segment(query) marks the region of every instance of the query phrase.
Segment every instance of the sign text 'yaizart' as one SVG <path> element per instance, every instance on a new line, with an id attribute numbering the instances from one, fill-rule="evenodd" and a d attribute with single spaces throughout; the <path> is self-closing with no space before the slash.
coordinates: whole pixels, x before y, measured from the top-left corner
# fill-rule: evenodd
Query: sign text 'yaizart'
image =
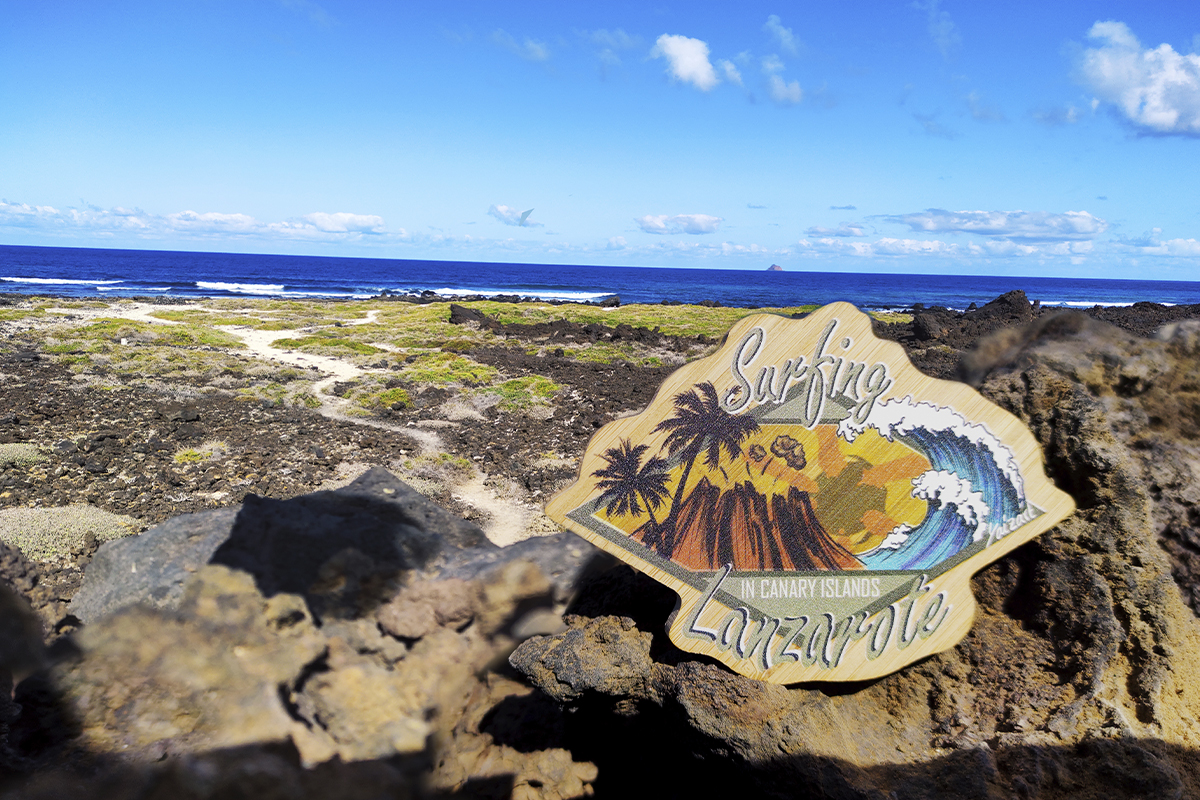
<path id="1" fill-rule="evenodd" d="M 743 675 L 778 683 L 858 680 L 876 677 L 954 645 L 968 632 L 976 608 L 968 580 L 973 573 L 1070 515 L 1074 503 L 1044 477 L 1040 448 L 1019 420 L 962 384 L 930 378 L 913 367 L 899 345 L 875 338 L 869 318 L 848 304 L 836 302 L 800 320 L 757 314 L 737 322 L 717 354 L 682 367 L 668 379 L 644 413 L 607 424 L 589 443 L 578 481 L 547 504 L 553 519 L 679 593 L 680 605 L 670 622 L 669 637 L 683 650 L 711 655 Z"/>

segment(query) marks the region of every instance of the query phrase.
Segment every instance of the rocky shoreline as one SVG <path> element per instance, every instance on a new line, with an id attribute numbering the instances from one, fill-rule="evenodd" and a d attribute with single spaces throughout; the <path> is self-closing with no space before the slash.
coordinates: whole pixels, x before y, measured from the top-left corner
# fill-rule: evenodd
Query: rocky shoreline
<path id="1" fill-rule="evenodd" d="M 983 610 L 971 635 L 959 647 L 881 680 L 853 686 L 769 687 L 672 648 L 662 631 L 674 596 L 539 519 L 540 502 L 571 479 L 590 434 L 609 420 L 644 407 L 675 364 L 708 352 L 718 335 L 628 319 L 513 318 L 492 303 L 423 304 L 438 320 L 433 348 L 413 338 L 385 340 L 377 325 L 312 314 L 289 340 L 296 354 L 353 360 L 357 375 L 316 394 L 320 406 L 250 395 L 256 356 L 212 349 L 205 358 L 239 358 L 177 380 L 187 391 L 152 389 L 116 359 L 135 336 L 156 347 L 167 325 L 107 329 L 101 349 L 23 316 L 0 350 L 0 632 L 0 777 L 2 797 L 47 797 L 87 786 L 84 796 L 307 797 L 439 796 L 550 797 L 745 788 L 770 796 L 883 797 L 1180 797 L 1200 794 L 1200 536 L 1197 532 L 1200 389 L 1200 308 L 1148 305 L 1070 313 L 1039 308 L 1016 291 L 967 313 L 930 308 L 875 322 L 878 335 L 901 342 L 918 368 L 937 377 L 961 377 L 1030 424 L 1046 452 L 1048 473 L 1080 506 L 1076 517 L 978 574 L 974 586 Z M 99 509 L 148 534 L 103 544 L 121 532 L 86 530 L 54 552 L 23 553 L 4 538 L 4 513 L 58 507 Z M 170 542 L 176 572 L 127 587 L 139 607 L 80 603 L 152 556 L 117 554 L 134 542 Z M 236 652 L 252 654 L 200 665 L 177 654 Z M 650 750 L 658 766 L 650 782 L 633 766 Z M 464 377 L 448 382 L 419 370 L 426 362 Z M 323 515 L 341 522 L 310 534 L 305 521 Z M 215 309 L 202 323 L 229 326 L 231 309 Z M 24 677 L 8 702 L 5 671 Z M 305 535 L 328 542 L 303 559 Z M 88 570 L 101 546 L 105 569 Z"/>

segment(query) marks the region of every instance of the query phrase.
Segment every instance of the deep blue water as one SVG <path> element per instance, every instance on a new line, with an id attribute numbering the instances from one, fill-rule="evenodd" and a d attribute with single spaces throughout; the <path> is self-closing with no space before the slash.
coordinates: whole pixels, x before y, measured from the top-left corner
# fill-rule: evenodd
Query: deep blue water
<path id="1" fill-rule="evenodd" d="M 515 264 L 159 251 L 0 246 L 0 292 L 78 296 L 171 295 L 175 296 L 372 297 L 382 292 L 407 293 L 435 292 L 442 295 L 505 294 L 563 300 L 597 300 L 616 295 L 624 303 L 657 303 L 667 299 L 690 304 L 711 299 L 727 306 L 788 306 L 844 300 L 866 309 L 906 308 L 918 303 L 964 309 L 973 302 L 980 305 L 1014 288 L 1045 304 L 1082 307 L 1131 304 L 1142 300 L 1174 305 L 1200 303 L 1200 282 L 899 274 L 873 274 Z"/>

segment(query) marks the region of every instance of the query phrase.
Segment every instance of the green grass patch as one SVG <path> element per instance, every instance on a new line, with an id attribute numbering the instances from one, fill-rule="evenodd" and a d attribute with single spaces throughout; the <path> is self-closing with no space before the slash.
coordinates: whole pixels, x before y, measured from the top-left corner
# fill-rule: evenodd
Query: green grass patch
<path id="1" fill-rule="evenodd" d="M 54 308 L 79 309 L 106 309 L 111 308 L 111 304 L 98 300 L 61 300 L 53 303 Z"/>
<path id="2" fill-rule="evenodd" d="M 150 323 L 129 320 L 118 318 L 97 318 L 89 323 L 76 327 L 73 338 L 88 339 L 104 338 L 113 341 L 117 341 L 121 338 L 129 338 L 138 334 L 150 332 L 154 326 Z"/>
<path id="3" fill-rule="evenodd" d="M 176 452 L 173 456 L 174 463 L 183 464 L 196 463 L 207 460 L 208 456 L 196 449 L 184 449 Z"/>
<path id="4" fill-rule="evenodd" d="M 318 354 L 336 354 L 340 351 L 347 351 L 354 354 L 367 355 L 385 352 L 379 348 L 363 343 L 344 338 L 334 332 L 319 332 L 313 335 L 297 338 L 282 338 L 272 342 L 272 346 L 282 349 L 291 349 Z"/>
<path id="5" fill-rule="evenodd" d="M 14 308 L 0 309 L 0 321 L 13 321 L 27 318 L 35 316 L 41 316 L 45 315 L 46 311 L 44 307 L 37 307 L 35 308 Z"/>
<path id="6" fill-rule="evenodd" d="M 870 316 L 879 321 L 887 324 L 910 323 L 913 321 L 913 315 L 899 312 L 870 312 Z"/>
<path id="7" fill-rule="evenodd" d="M 390 407 L 398 403 L 400 403 L 406 406 L 411 404 L 411 398 L 409 394 L 405 389 L 398 387 L 389 389 L 370 395 L 368 399 L 371 404 L 386 407 Z"/>
<path id="8" fill-rule="evenodd" d="M 28 557 L 34 559 L 49 559 L 79 552 L 90 533 L 101 543 L 136 533 L 145 527 L 132 517 L 116 515 L 88 505 L 77 504 L 58 508 L 11 508 L 0 510 L 0 541 L 15 546 Z"/>
<path id="9" fill-rule="evenodd" d="M 610 364 L 619 361 L 624 361 L 641 366 L 657 367 L 663 364 L 662 357 L 647 355 L 644 347 L 631 342 L 620 342 L 614 343 L 598 342 L 593 344 L 562 346 L 564 356 L 585 362 Z"/>
<path id="10" fill-rule="evenodd" d="M 487 391 L 498 393 L 501 397 L 499 408 L 504 411 L 511 411 L 529 408 L 533 405 L 546 402 L 563 388 L 544 376 L 538 375 L 531 375 L 508 380 L 490 387 Z"/>
<path id="11" fill-rule="evenodd" d="M 695 337 L 701 335 L 718 338 L 724 335 L 737 320 L 755 313 L 772 313 L 786 315 L 814 310 L 819 306 L 809 305 L 790 307 L 755 309 L 721 307 L 713 308 L 690 305 L 669 306 L 644 304 L 632 304 L 610 309 L 574 304 L 555 305 L 535 303 L 515 304 L 486 301 L 475 301 L 461 304 L 476 309 L 505 323 L 531 324 L 562 319 L 582 324 L 596 323 L 611 327 L 624 323 L 635 327 L 658 328 L 666 335 Z M 448 317 L 448 304 L 443 312 Z"/>
<path id="12" fill-rule="evenodd" d="M 405 366 L 399 371 L 399 376 L 411 382 L 440 385 L 457 384 L 474 387 L 488 385 L 500 374 L 495 368 L 481 364 L 461 355 L 435 351 L 407 357 Z"/>
<path id="13" fill-rule="evenodd" d="M 0 447 L 0 468 L 10 466 L 27 466 L 45 459 L 44 455 L 36 445 L 31 443 L 2 443 Z"/>
<path id="14" fill-rule="evenodd" d="M 258 318 L 247 314 L 226 314 L 216 313 L 206 310 L 164 310 L 154 312 L 151 316 L 157 319 L 194 325 L 216 326 L 221 325 L 253 325 L 259 322 Z"/>
<path id="15" fill-rule="evenodd" d="M 199 325 L 182 325 L 163 326 L 154 330 L 155 340 L 169 346 L 186 347 L 215 347 L 233 349 L 245 348 L 246 346 L 240 338 L 231 334 Z"/>
<path id="16" fill-rule="evenodd" d="M 221 459 L 229 455 L 229 448 L 226 442 L 218 440 L 209 440 L 196 447 L 182 448 L 176 451 L 173 456 L 174 463 L 182 465 L 192 464 Z"/>

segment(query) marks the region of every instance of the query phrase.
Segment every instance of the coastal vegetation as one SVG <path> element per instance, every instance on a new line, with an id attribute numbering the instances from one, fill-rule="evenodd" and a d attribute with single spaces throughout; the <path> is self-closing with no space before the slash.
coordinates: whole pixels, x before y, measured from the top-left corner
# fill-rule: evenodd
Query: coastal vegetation
<path id="1" fill-rule="evenodd" d="M 412 303 L 381 299 L 344 301 L 215 298 L 146 307 L 129 299 L 81 300 L 33 297 L 1 310 L 2 319 L 46 326 L 43 351 L 93 385 L 138 387 L 174 393 L 217 391 L 243 399 L 312 408 L 322 405 L 322 369 L 305 368 L 295 354 L 349 363 L 358 374 L 339 385 L 345 414 L 373 416 L 415 408 L 417 396 L 426 388 L 445 389 L 457 395 L 469 414 L 494 406 L 505 413 L 545 406 L 562 387 L 546 374 L 514 374 L 477 358 L 476 352 L 510 349 L 531 356 L 551 356 L 597 365 L 627 363 L 641 367 L 675 366 L 708 354 L 734 321 L 758 310 L 790 315 L 812 311 L 813 305 L 763 310 L 674 305 L 630 305 L 614 307 L 533 302 L 515 303 L 483 300 L 460 303 L 501 326 L 567 323 L 578 326 L 630 327 L 654 332 L 654 343 L 636 338 L 589 339 L 506 335 L 490 326 L 451 324 L 448 302 Z M 250 336 L 287 356 L 276 360 L 246 345 Z M 663 347 L 661 337 L 679 337 L 676 347 Z"/>

